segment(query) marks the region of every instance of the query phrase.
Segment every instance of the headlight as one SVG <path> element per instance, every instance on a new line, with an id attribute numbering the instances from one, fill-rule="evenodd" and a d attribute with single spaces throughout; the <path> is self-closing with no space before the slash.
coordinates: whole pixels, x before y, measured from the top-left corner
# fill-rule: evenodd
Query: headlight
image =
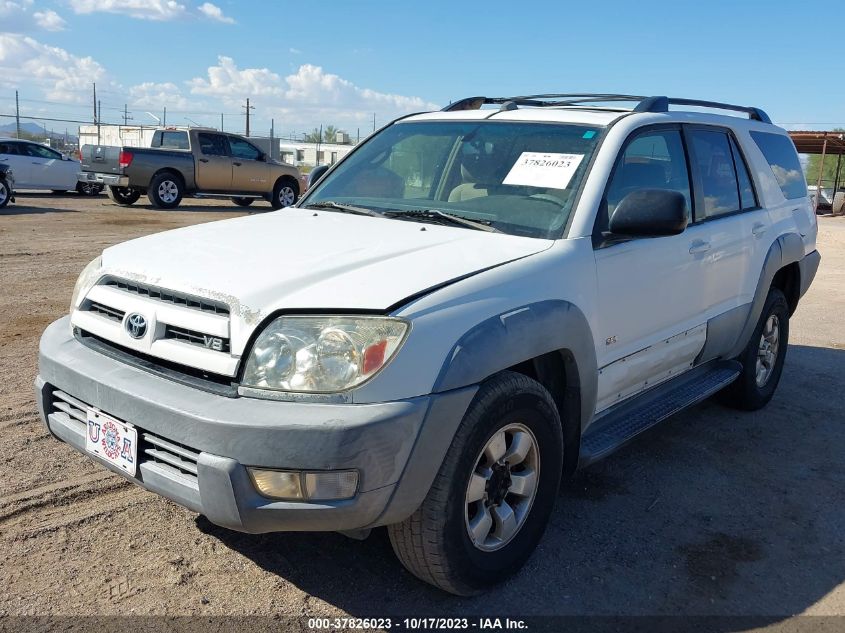
<path id="1" fill-rule="evenodd" d="M 361 384 L 373 376 L 387 364 L 400 347 L 408 330 L 408 324 L 400 319 L 372 316 L 282 316 L 270 323 L 256 340 L 247 361 L 242 382 L 244 386 L 263 389 L 300 392 L 331 393 L 344 391 Z"/>
<path id="2" fill-rule="evenodd" d="M 74 287 L 70 307 L 71 314 L 77 308 L 81 300 L 94 284 L 98 281 L 102 264 L 102 257 L 99 256 L 84 267 L 78 278 Z"/>

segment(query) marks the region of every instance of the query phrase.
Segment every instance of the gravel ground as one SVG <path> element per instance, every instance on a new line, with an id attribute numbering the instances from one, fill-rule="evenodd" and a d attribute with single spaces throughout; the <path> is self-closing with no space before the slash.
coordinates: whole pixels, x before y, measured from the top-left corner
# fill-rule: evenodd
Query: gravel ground
<path id="1" fill-rule="evenodd" d="M 820 218 L 819 248 L 824 258 L 816 282 L 793 319 L 791 343 L 780 388 L 768 408 L 755 413 L 739 413 L 708 402 L 673 418 L 646 437 L 566 483 L 541 546 L 520 574 L 481 598 L 465 599 L 449 596 L 415 580 L 395 560 L 383 529 L 361 543 L 336 534 L 245 535 L 221 529 L 188 511 L 128 483 L 48 436 L 37 417 L 32 391 L 39 336 L 47 324 L 65 313 L 78 271 L 105 246 L 145 234 L 240 215 L 229 203 L 187 201 L 179 212 L 156 211 L 141 203 L 133 209 L 116 208 L 103 196 L 95 198 L 24 194 L 0 214 L 0 519 L 0 615 L 88 615 L 119 614 L 325 616 L 446 615 L 754 615 L 778 621 L 797 614 L 845 615 L 845 414 L 842 395 L 845 364 L 845 218 Z"/>

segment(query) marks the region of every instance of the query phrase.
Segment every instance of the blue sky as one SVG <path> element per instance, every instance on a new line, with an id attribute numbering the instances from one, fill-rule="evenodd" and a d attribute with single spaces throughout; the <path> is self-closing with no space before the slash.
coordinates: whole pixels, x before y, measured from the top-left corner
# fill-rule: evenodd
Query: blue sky
<path id="1" fill-rule="evenodd" d="M 153 123 L 146 110 L 159 114 L 166 104 L 169 123 L 186 123 L 186 116 L 201 124 L 219 125 L 221 111 L 226 129 L 243 129 L 242 104 L 248 96 L 256 107 L 252 129 L 266 133 L 273 117 L 277 134 L 299 133 L 324 123 L 363 133 L 371 130 L 373 112 L 379 125 L 404 112 L 429 109 L 468 94 L 508 95 L 547 92 L 622 92 L 685 96 L 755 105 L 765 108 L 775 121 L 796 128 L 825 128 L 845 124 L 845 84 L 840 80 L 843 56 L 838 28 L 845 20 L 845 4 L 840 0 L 809 0 L 802 2 L 747 0 L 600 2 L 343 2 L 331 0 L 309 3 L 281 1 L 187 0 L 0 0 L 0 114 L 13 113 L 14 89 L 20 89 L 23 111 L 34 116 L 90 118 L 91 82 L 97 80 L 105 120 L 117 121 L 126 102 L 135 120 Z"/>

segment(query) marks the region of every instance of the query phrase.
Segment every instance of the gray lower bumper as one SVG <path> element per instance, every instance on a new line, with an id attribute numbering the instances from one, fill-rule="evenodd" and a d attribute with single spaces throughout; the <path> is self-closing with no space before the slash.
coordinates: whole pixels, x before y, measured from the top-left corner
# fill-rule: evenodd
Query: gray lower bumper
<path id="1" fill-rule="evenodd" d="M 132 481 L 204 515 L 214 523 L 244 532 L 299 530 L 350 530 L 400 521 L 416 509 L 428 491 L 454 433 L 476 389 L 472 388 L 402 401 L 363 405 L 286 402 L 219 396 L 162 378 L 107 357 L 83 345 L 71 335 L 67 317 L 49 325 L 41 340 L 36 394 L 43 419 L 52 434 L 84 453 L 86 424 L 57 408 L 54 392 L 58 390 L 84 405 L 92 406 L 136 426 L 141 432 L 191 454 L 190 473 L 139 453 L 138 474 Z M 245 466 L 298 470 L 356 469 L 359 473 L 359 493 L 351 500 L 318 503 L 276 501 L 257 494 Z"/>
<path id="2" fill-rule="evenodd" d="M 109 186 L 125 187 L 129 185 L 129 178 L 126 176 L 122 176 L 118 175 L 92 172 L 80 172 L 78 175 L 78 182 L 99 184 Z"/>
<path id="3" fill-rule="evenodd" d="M 818 251 L 813 251 L 805 256 L 799 261 L 800 279 L 800 296 L 804 295 L 812 283 L 819 267 L 821 258 Z"/>

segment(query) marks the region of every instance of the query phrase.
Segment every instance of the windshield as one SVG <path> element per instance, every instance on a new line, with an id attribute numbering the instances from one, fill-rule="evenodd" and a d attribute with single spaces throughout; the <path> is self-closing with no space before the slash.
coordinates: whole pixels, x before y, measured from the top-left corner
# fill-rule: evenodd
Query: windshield
<path id="1" fill-rule="evenodd" d="M 568 218 L 579 185 L 585 173 L 599 136 L 599 128 L 580 125 L 486 121 L 400 122 L 388 127 L 347 157 L 304 201 L 304 206 L 330 202 L 370 209 L 401 218 L 403 211 L 435 210 L 489 226 L 501 232 L 539 238 L 554 238 L 559 236 Z M 409 214 L 416 219 L 443 220 L 443 214 Z"/>

